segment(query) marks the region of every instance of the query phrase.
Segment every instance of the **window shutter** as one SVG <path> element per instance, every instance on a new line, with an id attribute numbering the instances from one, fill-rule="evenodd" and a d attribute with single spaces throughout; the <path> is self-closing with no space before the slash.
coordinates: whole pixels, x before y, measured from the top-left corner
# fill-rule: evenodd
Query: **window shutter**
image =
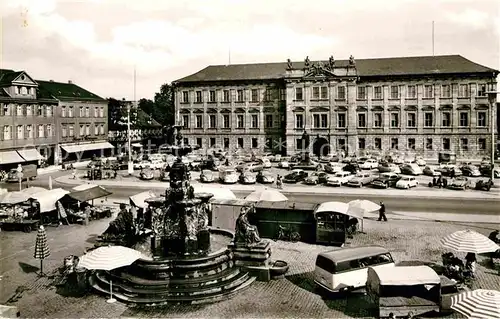
<path id="1" fill-rule="evenodd" d="M 0 103 L 0 116 L 4 116 L 4 104 L 2 103 Z M 3 131 L 2 132 L 3 134 Z"/>

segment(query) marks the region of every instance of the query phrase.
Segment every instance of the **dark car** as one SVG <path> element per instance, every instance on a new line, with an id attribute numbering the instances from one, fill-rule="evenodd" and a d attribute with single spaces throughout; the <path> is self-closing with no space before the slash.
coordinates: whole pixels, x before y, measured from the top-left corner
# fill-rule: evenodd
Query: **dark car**
<path id="1" fill-rule="evenodd" d="M 304 180 L 304 183 L 308 185 L 315 185 L 322 184 L 326 183 L 327 180 L 329 175 L 325 172 L 315 172 L 310 175 Z"/>
<path id="2" fill-rule="evenodd" d="M 352 174 L 356 174 L 356 173 L 361 171 L 361 170 L 358 163 L 354 162 L 350 162 L 341 169 L 344 171 L 351 172 Z"/>
<path id="3" fill-rule="evenodd" d="M 387 173 L 383 173 L 379 175 L 379 176 L 369 184 L 373 187 L 380 188 L 384 188 L 395 187 L 396 183 L 402 178 L 397 174 L 388 172 Z"/>
<path id="4" fill-rule="evenodd" d="M 292 173 L 288 174 L 284 177 L 283 182 L 288 183 L 297 183 L 303 181 L 307 178 L 308 174 L 308 173 L 302 170 L 294 170 Z"/>
<path id="5" fill-rule="evenodd" d="M 442 176 L 446 176 L 451 177 L 452 175 L 456 177 L 462 175 L 462 170 L 455 166 L 449 166 L 441 168 L 438 170 L 440 171 Z"/>

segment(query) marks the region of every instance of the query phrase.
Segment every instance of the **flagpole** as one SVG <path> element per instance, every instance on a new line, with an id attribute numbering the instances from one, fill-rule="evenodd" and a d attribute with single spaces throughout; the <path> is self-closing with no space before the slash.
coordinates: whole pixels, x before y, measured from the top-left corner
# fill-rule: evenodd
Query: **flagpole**
<path id="1" fill-rule="evenodd" d="M 131 175 L 133 174 L 133 165 L 131 153 L 131 138 L 130 125 L 131 127 L 130 118 L 131 107 L 130 103 L 127 103 L 127 132 L 128 162 L 128 174 Z M 134 65 L 134 103 L 135 105 L 136 95 L 136 69 Z"/>

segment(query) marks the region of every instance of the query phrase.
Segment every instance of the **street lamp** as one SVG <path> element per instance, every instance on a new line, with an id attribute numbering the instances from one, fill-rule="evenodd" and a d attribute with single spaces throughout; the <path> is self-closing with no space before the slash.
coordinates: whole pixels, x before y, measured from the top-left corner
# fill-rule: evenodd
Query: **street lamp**
<path id="1" fill-rule="evenodd" d="M 494 126 L 495 120 L 495 109 L 497 98 L 497 94 L 496 87 L 494 82 L 488 84 L 488 89 L 486 93 L 488 97 L 488 99 L 490 106 L 490 119 L 491 141 L 491 179 L 493 182 L 494 178 L 494 172 L 495 152 L 495 145 L 496 147 L 495 138 L 495 130 Z"/>

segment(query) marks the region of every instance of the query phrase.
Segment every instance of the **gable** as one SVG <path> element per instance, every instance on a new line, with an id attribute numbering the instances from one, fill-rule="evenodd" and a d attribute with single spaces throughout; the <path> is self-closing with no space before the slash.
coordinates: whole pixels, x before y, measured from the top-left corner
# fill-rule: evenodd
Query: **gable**
<path id="1" fill-rule="evenodd" d="M 13 84 L 19 84 L 31 86 L 36 86 L 38 85 L 36 81 L 31 78 L 28 74 L 23 71 L 15 77 L 12 81 Z"/>
<path id="2" fill-rule="evenodd" d="M 304 79 L 311 80 L 323 80 L 323 79 L 335 76 L 335 75 L 332 71 L 328 70 L 323 67 L 319 65 L 313 65 L 306 73 L 303 77 Z"/>

